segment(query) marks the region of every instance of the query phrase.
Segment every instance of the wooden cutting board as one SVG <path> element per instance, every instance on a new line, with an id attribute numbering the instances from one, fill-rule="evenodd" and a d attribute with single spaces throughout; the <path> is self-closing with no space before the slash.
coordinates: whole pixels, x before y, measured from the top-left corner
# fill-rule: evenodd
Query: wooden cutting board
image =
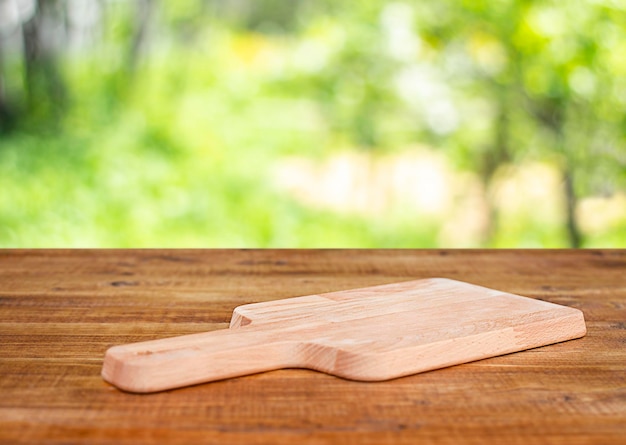
<path id="1" fill-rule="evenodd" d="M 585 335 L 586 328 L 582 312 L 575 309 L 448 279 L 432 278 L 239 306 L 234 310 L 229 329 L 111 347 L 105 354 L 102 376 L 105 380 L 126 391 L 143 393 L 158 391 L 282 368 L 310 368 L 352 380 L 380 381 L 578 338 Z"/>

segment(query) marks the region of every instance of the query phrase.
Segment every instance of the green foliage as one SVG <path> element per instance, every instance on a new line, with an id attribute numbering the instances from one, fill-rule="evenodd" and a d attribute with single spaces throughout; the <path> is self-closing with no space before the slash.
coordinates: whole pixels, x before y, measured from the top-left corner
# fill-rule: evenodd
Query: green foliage
<path id="1" fill-rule="evenodd" d="M 581 201 L 589 196 L 620 196 L 626 189 L 626 65 L 626 12 L 609 2 L 489 2 L 453 1 L 408 3 L 373 1 L 344 4 L 305 1 L 219 2 L 192 0 L 154 3 L 102 1 L 97 34 L 89 46 L 73 51 L 59 48 L 35 62 L 37 85 L 21 82 L 26 67 L 5 41 L 1 68 L 7 94 L 0 97 L 17 118 L 0 137 L 0 246 L 63 246 L 322 247 L 434 247 L 447 243 L 441 233 L 452 214 L 434 214 L 418 207 L 368 214 L 313 205 L 282 189 L 275 177 L 284 158 L 305 158 L 321 164 L 341 151 L 364 152 L 373 159 L 411 152 L 418 143 L 443 152 L 455 172 L 478 178 L 484 194 L 486 227 L 466 245 L 506 247 L 566 247 L 581 230 L 585 245 L 626 245 L 625 216 L 617 212 L 598 232 L 580 228 Z M 552 210 L 537 215 L 532 199 L 513 212 L 495 199 L 504 169 L 537 161 L 574 180 L 573 194 L 551 182 Z M 65 95 L 61 104 L 54 89 L 38 82 L 52 72 L 58 74 Z M 27 106 L 28 88 L 35 88 L 39 101 Z"/>

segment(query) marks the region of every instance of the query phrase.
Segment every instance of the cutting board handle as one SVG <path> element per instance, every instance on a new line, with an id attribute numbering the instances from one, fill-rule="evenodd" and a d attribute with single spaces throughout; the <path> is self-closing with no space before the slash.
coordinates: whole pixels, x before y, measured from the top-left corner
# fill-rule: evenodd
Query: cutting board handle
<path id="1" fill-rule="evenodd" d="M 297 367 L 299 363 L 293 363 L 298 342 L 288 340 L 277 331 L 259 330 L 251 326 L 232 330 L 228 329 L 111 347 L 106 352 L 101 376 L 108 382 L 125 391 L 141 393 L 160 391 L 211 381 L 289 367 Z"/>

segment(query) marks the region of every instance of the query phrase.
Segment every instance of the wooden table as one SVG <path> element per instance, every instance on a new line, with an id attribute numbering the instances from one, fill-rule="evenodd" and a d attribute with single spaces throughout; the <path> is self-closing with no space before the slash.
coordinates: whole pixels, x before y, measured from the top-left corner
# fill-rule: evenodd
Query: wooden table
<path id="1" fill-rule="evenodd" d="M 559 251 L 285 250 L 82 250 L 56 251 L 0 250 L 0 441 L 4 443 L 240 443 L 295 444 L 356 443 L 360 444 L 407 443 L 626 443 L 626 251 L 607 250 Z M 111 345 L 225 328 L 235 305 L 427 277 L 449 277 L 582 309 L 587 321 L 588 335 L 581 339 L 380 383 L 351 382 L 309 370 L 281 370 L 149 395 L 124 394 L 100 379 L 103 352 Z"/>

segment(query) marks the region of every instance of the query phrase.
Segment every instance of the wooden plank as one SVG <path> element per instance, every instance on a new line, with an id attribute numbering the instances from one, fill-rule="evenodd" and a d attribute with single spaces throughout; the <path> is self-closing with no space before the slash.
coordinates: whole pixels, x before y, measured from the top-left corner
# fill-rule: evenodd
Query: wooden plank
<path id="1" fill-rule="evenodd" d="M 183 250 L 107 251 L 52 250 L 18 251 L 0 249 L 0 442 L 5 443 L 274 443 L 400 443 L 622 443 L 626 433 L 626 250 L 508 251 L 334 250 Z M 234 306 L 422 278 L 444 276 L 579 309 L 584 313 L 589 333 L 580 339 L 378 383 L 355 382 L 308 370 L 280 370 L 148 395 L 122 393 L 100 379 L 103 352 L 113 345 L 227 328 Z"/>

